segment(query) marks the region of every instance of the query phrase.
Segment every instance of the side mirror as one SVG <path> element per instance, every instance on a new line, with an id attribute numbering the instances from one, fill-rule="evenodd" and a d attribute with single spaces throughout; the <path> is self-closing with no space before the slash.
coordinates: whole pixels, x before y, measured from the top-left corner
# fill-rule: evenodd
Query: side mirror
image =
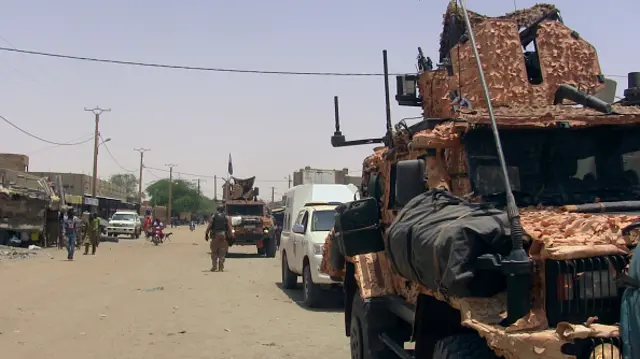
<path id="1" fill-rule="evenodd" d="M 295 233 L 304 234 L 305 230 L 303 225 L 301 224 L 295 224 L 292 229 L 293 232 Z"/>
<path id="2" fill-rule="evenodd" d="M 426 191 L 426 185 L 425 162 L 421 158 L 416 160 L 408 160 L 400 161 L 396 164 L 395 183 L 395 205 L 399 207 L 403 207 L 412 199 L 418 195 Z"/>

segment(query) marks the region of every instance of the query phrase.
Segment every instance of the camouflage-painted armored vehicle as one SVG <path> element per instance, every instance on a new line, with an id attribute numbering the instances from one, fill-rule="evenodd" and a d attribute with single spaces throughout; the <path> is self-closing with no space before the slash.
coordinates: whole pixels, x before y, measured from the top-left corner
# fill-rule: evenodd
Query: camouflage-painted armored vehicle
<path id="1" fill-rule="evenodd" d="M 348 141 L 340 131 L 336 97 L 336 131 L 331 141 L 334 147 L 382 143 L 363 163 L 362 199 L 338 207 L 335 228 L 326 240 L 322 272 L 343 278 L 346 298 L 345 331 L 351 342 L 351 358 L 564 358 L 621 357 L 620 307 L 622 288 L 619 284 L 639 237 L 636 228 L 640 206 L 640 73 L 630 73 L 624 99 L 613 104 L 616 84 L 602 75 L 595 48 L 563 23 L 556 7 L 544 4 L 495 18 L 464 11 L 464 2 L 449 4 L 445 16 L 438 66 L 419 52 L 417 74 L 397 77 L 399 105 L 422 107 L 423 120 L 409 126 L 404 120 L 391 127 L 387 75 L 387 132 L 383 138 Z M 405 349 L 405 342 L 415 342 L 414 350 Z"/>
<path id="2" fill-rule="evenodd" d="M 258 254 L 273 258 L 277 250 L 274 224 L 271 216 L 270 216 L 265 202 L 256 198 L 259 194 L 259 189 L 254 187 L 255 177 L 244 179 L 239 179 L 231 176 L 230 181 L 224 184 L 224 204 L 226 213 L 231 219 L 233 228 L 234 238 L 230 244 L 235 245 L 255 245 L 257 249 Z"/>

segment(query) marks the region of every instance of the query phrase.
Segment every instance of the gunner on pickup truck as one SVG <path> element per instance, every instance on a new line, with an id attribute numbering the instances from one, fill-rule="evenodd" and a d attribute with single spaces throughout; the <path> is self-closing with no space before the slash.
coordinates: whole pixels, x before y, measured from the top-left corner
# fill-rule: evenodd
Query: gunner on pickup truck
<path id="1" fill-rule="evenodd" d="M 229 245 L 227 238 L 231 238 L 233 234 L 232 231 L 232 227 L 230 219 L 224 212 L 224 206 L 219 206 L 216 212 L 212 217 L 205 234 L 205 240 L 208 241 L 211 235 L 211 240 L 210 245 L 212 265 L 211 271 L 214 272 L 219 270 L 220 272 L 224 271 L 224 265 L 225 257 L 227 253 Z"/>

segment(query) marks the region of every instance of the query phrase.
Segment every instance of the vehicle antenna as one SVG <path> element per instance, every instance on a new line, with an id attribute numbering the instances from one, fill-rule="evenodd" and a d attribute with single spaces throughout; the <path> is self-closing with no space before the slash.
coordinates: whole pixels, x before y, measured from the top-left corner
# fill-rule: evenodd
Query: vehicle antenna
<path id="1" fill-rule="evenodd" d="M 504 191 L 506 196 L 507 212 L 510 224 L 512 244 L 512 249 L 508 256 L 501 261 L 502 270 L 506 274 L 508 291 L 515 293 L 506 297 L 513 299 L 508 301 L 507 306 L 508 312 L 503 324 L 511 324 L 527 314 L 530 309 L 530 296 L 524 293 L 530 293 L 532 274 L 532 262 L 523 247 L 524 243 L 523 230 L 520 220 L 520 214 L 511 187 L 507 166 L 501 144 L 500 137 L 480 57 L 477 48 L 473 31 L 464 0 L 458 0 L 462 8 L 465 23 L 478 70 L 490 119 L 495 144 L 503 176 Z"/>

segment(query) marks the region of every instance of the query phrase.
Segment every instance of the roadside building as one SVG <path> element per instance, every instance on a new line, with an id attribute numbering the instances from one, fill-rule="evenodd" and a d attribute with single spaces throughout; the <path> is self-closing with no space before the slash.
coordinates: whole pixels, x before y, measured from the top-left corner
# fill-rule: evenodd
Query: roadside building
<path id="1" fill-rule="evenodd" d="M 341 170 L 314 169 L 308 166 L 293 173 L 293 186 L 305 184 L 352 184 L 359 187 L 361 184 L 361 176 L 353 176 L 349 175 L 347 167 Z"/>
<path id="2" fill-rule="evenodd" d="M 29 162 L 29 157 L 22 154 L 2 153 L 0 156 L 0 168 L 7 169 L 20 172 L 28 172 Z"/>
<path id="3" fill-rule="evenodd" d="M 91 197 L 92 189 L 92 177 L 88 175 L 75 173 L 43 172 L 30 172 L 30 174 L 50 178 L 60 177 L 65 194 L 65 199 L 69 205 L 76 207 L 80 207 L 82 211 L 90 211 L 95 207 L 97 207 L 100 218 L 109 218 L 117 209 L 127 209 L 138 210 L 140 206 L 136 203 L 127 202 L 127 193 L 125 189 L 110 182 L 98 178 L 96 192 L 96 198 Z"/>

